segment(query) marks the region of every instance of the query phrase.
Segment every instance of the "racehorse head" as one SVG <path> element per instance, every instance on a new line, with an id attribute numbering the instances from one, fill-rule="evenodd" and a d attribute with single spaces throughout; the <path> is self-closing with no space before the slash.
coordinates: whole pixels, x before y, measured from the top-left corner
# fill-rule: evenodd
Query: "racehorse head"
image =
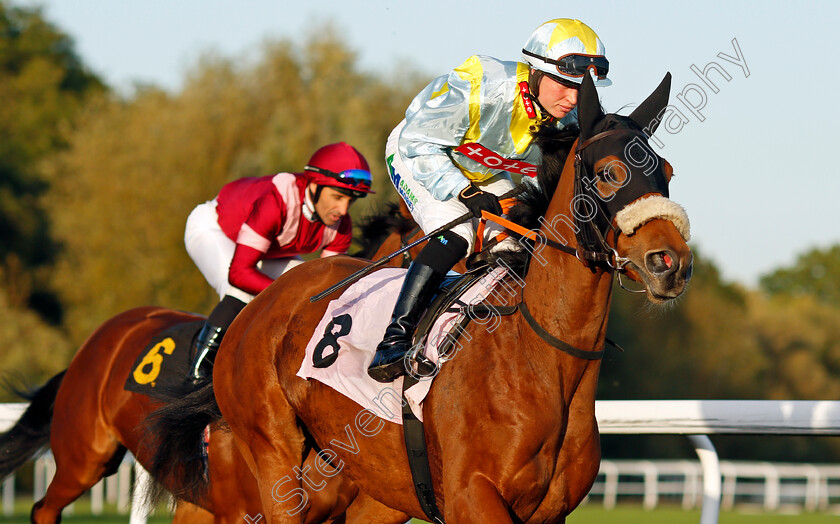
<path id="1" fill-rule="evenodd" d="M 618 272 L 620 284 L 622 274 L 644 285 L 644 291 L 652 302 L 660 303 L 678 297 L 684 290 L 692 272 L 692 254 L 686 243 L 689 238 L 689 220 L 683 208 L 669 199 L 668 185 L 673 174 L 672 166 L 650 147 L 648 140 L 661 120 L 668 101 L 671 77 L 669 72 L 653 93 L 628 116 L 603 113 L 592 79 L 586 78 L 580 89 L 578 110 L 580 126 L 579 137 L 567 156 L 569 131 L 551 131 L 544 127 L 536 136 L 543 153 L 542 173 L 562 172 L 561 180 L 541 222 L 547 238 L 559 238 L 569 247 L 574 247 L 576 256 L 589 265 L 605 267 Z"/>

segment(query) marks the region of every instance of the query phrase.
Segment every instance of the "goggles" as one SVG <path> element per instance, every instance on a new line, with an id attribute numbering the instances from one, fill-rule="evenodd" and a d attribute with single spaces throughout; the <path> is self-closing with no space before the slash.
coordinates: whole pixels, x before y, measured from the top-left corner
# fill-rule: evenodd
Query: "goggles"
<path id="1" fill-rule="evenodd" d="M 362 169 L 350 169 L 342 171 L 339 173 L 313 166 L 306 165 L 304 169 L 307 171 L 315 172 L 332 178 L 348 186 L 369 189 L 372 183 L 372 177 L 370 172 Z"/>
<path id="2" fill-rule="evenodd" d="M 556 60 L 541 56 L 523 49 L 523 54 L 540 60 L 555 66 L 558 72 L 566 76 L 575 78 L 584 76 L 589 69 L 594 69 L 598 79 L 606 78 L 609 70 L 609 62 L 605 56 L 601 55 L 591 55 L 571 54 L 565 55 Z"/>

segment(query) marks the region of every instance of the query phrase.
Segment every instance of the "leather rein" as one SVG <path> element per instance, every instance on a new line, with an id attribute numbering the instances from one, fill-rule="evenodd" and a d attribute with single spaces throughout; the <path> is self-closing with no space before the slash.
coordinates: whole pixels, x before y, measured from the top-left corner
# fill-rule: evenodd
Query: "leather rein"
<path id="1" fill-rule="evenodd" d="M 609 271 L 621 272 L 629 261 L 628 257 L 620 257 L 615 248 L 609 246 L 601 232 L 593 224 L 592 229 L 604 251 L 577 249 L 547 238 L 543 236 L 539 241 L 545 245 L 576 257 L 587 266 L 591 263 L 607 265 Z M 600 360 L 603 356 L 606 350 L 582 350 L 567 343 L 550 334 L 531 314 L 525 302 L 523 294 L 520 302 L 512 306 L 505 307 L 493 306 L 493 310 L 502 315 L 511 315 L 518 310 L 534 333 L 551 346 L 573 357 L 586 360 Z M 578 142 L 575 151 L 575 176 L 577 185 L 582 175 L 582 165 L 581 150 L 604 138 L 628 131 L 624 129 L 614 129 L 599 133 L 582 142 Z M 537 234 L 518 225 L 500 217 L 487 213 L 483 218 L 493 220 L 506 228 L 537 242 Z M 621 232 L 608 221 L 609 226 L 617 237 Z M 623 351 L 621 347 L 609 339 L 605 339 L 608 343 Z M 480 305 L 472 305 L 473 310 L 480 309 Z M 620 282 L 621 288 L 626 289 Z"/>

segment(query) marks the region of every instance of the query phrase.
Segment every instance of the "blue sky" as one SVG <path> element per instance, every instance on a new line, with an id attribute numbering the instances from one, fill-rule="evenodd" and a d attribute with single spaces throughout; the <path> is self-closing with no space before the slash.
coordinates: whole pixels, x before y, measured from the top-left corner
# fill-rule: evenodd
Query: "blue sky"
<path id="1" fill-rule="evenodd" d="M 832 156 L 840 147 L 837 143 L 840 110 L 833 98 L 838 86 L 840 2 L 739 2 L 733 1 L 675 2 L 567 2 L 532 0 L 526 2 L 426 0 L 421 1 L 391 0 L 293 2 L 262 0 L 12 0 L 19 5 L 43 5 L 46 16 L 73 37 L 82 59 L 113 86 L 127 90 L 137 81 L 177 90 L 186 72 L 207 50 L 246 60 L 258 57 L 261 41 L 273 38 L 303 38 L 314 24 L 331 20 L 358 56 L 361 69 L 386 76 L 399 64 L 408 64 L 432 77 L 444 73 L 474 53 L 514 60 L 531 31 L 542 22 L 557 17 L 579 18 L 597 30 L 606 46 L 614 86 L 599 89 L 605 109 L 612 112 L 642 100 L 669 70 L 673 75 L 671 103 L 687 117 L 680 129 L 658 131 L 660 153 L 674 165 L 676 177 L 671 185 L 671 198 L 685 206 L 692 221 L 692 241 L 704 255 L 713 259 L 727 279 L 753 286 L 761 274 L 791 263 L 805 250 L 840 243 L 840 227 L 834 211 L 840 206 L 840 170 Z M 706 75 L 717 92 L 691 69 L 705 70 L 712 61 L 719 67 Z"/>

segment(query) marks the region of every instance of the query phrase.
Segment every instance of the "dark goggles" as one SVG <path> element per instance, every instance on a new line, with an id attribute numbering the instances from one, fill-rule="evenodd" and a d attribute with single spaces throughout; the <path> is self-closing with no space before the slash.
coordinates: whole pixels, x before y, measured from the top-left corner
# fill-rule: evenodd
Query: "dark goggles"
<path id="1" fill-rule="evenodd" d="M 351 187 L 361 187 L 365 189 L 370 189 L 372 182 L 372 177 L 370 172 L 362 169 L 353 169 L 345 170 L 339 173 L 313 166 L 306 165 L 304 170 L 314 172 L 327 176 Z"/>
<path id="2" fill-rule="evenodd" d="M 558 72 L 564 75 L 575 78 L 584 76 L 588 70 L 594 68 L 597 78 L 601 79 L 607 76 L 609 69 L 609 62 L 605 56 L 601 55 L 591 55 L 571 54 L 565 55 L 556 60 L 541 56 L 523 49 L 523 54 L 533 57 L 556 66 Z"/>

